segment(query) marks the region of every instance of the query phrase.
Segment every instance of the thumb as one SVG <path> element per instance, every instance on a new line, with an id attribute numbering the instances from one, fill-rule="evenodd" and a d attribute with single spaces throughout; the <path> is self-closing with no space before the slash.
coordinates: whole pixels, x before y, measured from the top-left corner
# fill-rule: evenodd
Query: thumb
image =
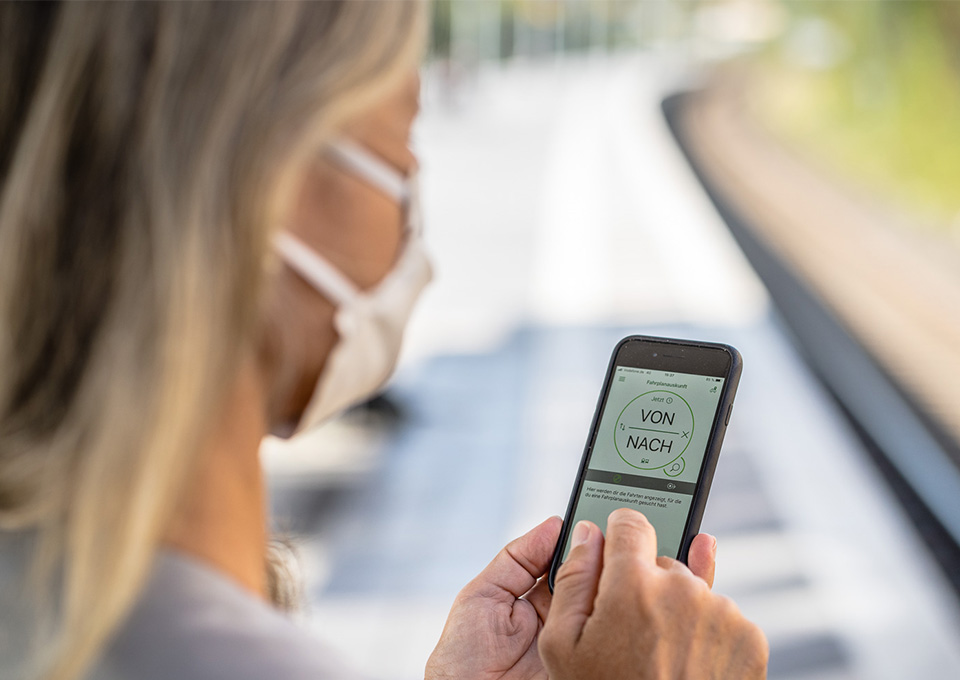
<path id="1" fill-rule="evenodd" d="M 464 589 L 464 593 L 472 595 L 491 596 L 499 594 L 509 594 L 508 600 L 519 598 L 534 586 L 538 580 L 548 569 L 560 530 L 561 521 L 559 517 L 551 517 L 527 533 L 508 544 L 480 574 Z"/>
<path id="2" fill-rule="evenodd" d="M 586 620 L 592 613 L 602 566 L 603 547 L 604 541 L 602 532 L 596 525 L 588 521 L 580 521 L 574 528 L 571 540 L 571 549 L 567 558 L 556 574 L 553 599 L 544 632 L 546 637 L 560 645 L 571 647 L 579 637 Z"/>

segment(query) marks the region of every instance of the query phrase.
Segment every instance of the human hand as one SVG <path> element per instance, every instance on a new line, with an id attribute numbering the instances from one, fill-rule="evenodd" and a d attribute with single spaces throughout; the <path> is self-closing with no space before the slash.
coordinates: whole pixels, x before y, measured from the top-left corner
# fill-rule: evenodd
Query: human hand
<path id="1" fill-rule="evenodd" d="M 507 678 L 539 679 L 546 680 L 547 676 L 537 652 L 536 640 L 547 614 L 551 597 L 544 575 L 548 569 L 561 527 L 561 519 L 552 517 L 506 546 L 482 572 L 459 593 L 452 607 L 438 645 L 427 662 L 425 677 L 429 680 L 456 678 L 460 680 Z"/>
<path id="2" fill-rule="evenodd" d="M 705 578 L 699 578 L 681 562 L 657 556 L 655 530 L 640 512 L 620 508 L 608 518 L 606 540 L 596 525 L 581 522 L 574 530 L 573 549 L 556 575 L 554 596 L 549 617 L 539 636 L 539 652 L 552 680 L 623 678 L 730 678 L 750 680 L 765 678 L 769 646 L 761 630 L 745 619 L 730 599 L 711 593 Z M 700 565 L 700 547 L 696 558 L 691 555 L 690 563 Z"/>
<path id="3" fill-rule="evenodd" d="M 555 516 L 509 544 L 480 575 L 463 589 L 454 603 L 439 643 L 427 662 L 426 680 L 486 678 L 492 680 L 498 678 L 547 679 L 547 673 L 537 651 L 537 637 L 550 610 L 551 596 L 544 576 L 548 570 L 561 525 Z M 692 571 L 712 587 L 715 565 L 715 538 L 701 533 L 692 543 L 688 560 Z"/>

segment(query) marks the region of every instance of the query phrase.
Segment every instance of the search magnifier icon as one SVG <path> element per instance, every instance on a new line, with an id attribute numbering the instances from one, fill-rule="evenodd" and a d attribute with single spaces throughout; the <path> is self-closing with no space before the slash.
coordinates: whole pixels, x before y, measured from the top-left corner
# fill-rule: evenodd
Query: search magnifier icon
<path id="1" fill-rule="evenodd" d="M 685 467 L 685 460 L 681 457 L 668 466 L 664 468 L 664 472 L 667 476 L 674 477 L 680 475 L 683 471 Z"/>

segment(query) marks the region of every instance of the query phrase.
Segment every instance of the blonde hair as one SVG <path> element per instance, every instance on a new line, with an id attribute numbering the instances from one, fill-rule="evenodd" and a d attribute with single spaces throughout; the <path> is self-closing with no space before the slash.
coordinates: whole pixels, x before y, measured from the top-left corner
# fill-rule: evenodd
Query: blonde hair
<path id="1" fill-rule="evenodd" d="M 56 633 L 35 672 L 51 679 L 75 678 L 89 665 L 136 599 L 174 504 L 181 494 L 202 437 L 232 381 L 241 355 L 257 341 L 270 253 L 270 234 L 290 197 L 296 173 L 327 136 L 394 85 L 420 58 L 426 14 L 420 2 L 246 3 L 4 3 L 0 8 L 0 465 L 0 528 L 36 531 L 41 547 L 39 585 L 55 591 Z"/>

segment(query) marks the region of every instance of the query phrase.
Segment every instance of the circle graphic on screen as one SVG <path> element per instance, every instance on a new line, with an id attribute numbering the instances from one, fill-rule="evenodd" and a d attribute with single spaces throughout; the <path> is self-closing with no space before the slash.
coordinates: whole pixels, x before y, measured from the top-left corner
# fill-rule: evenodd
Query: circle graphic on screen
<path id="1" fill-rule="evenodd" d="M 653 390 L 637 396 L 624 407 L 616 421 L 614 439 L 615 447 L 622 460 L 632 467 L 644 470 L 655 470 L 672 464 L 682 456 L 692 439 L 695 423 L 692 409 L 685 399 L 676 393 L 665 390 Z"/>

